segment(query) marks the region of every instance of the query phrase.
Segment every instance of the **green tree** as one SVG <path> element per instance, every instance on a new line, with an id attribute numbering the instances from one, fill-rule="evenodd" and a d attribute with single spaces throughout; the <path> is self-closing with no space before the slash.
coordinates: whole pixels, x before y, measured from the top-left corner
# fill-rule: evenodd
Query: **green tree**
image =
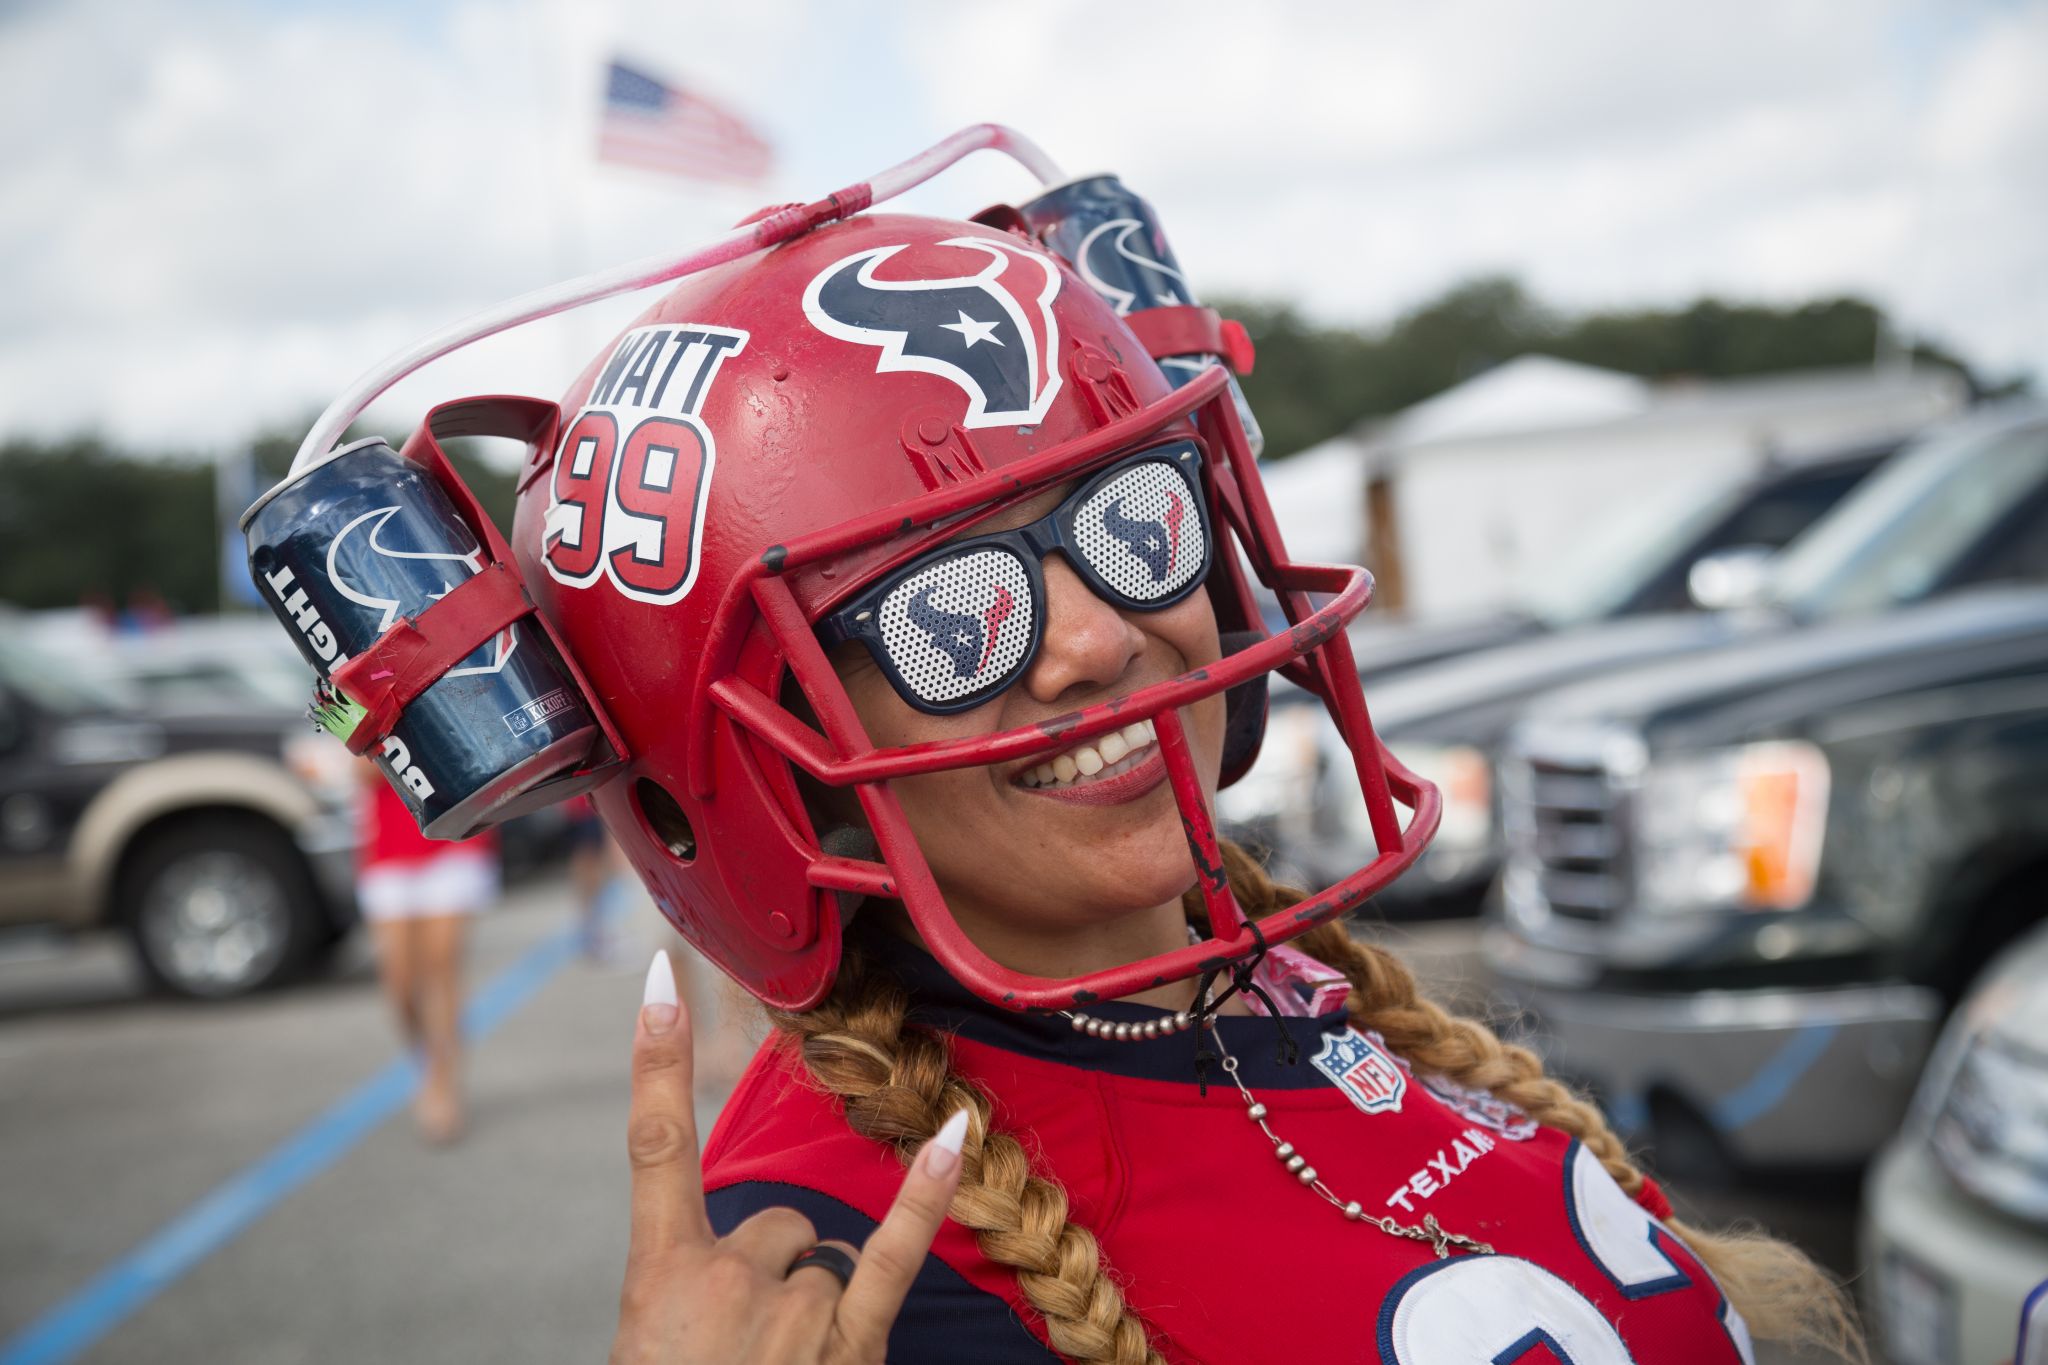
<path id="1" fill-rule="evenodd" d="M 1365 417 L 1390 414 L 1519 355 L 1540 353 L 1648 377 L 1730 378 L 1811 368 L 1869 366 L 1879 355 L 1887 323 L 1881 310 L 1864 299 L 1840 296 L 1785 308 L 1704 298 L 1682 308 L 1603 311 L 1567 317 L 1546 306 L 1512 278 L 1491 275 L 1457 285 L 1378 330 L 1313 324 L 1287 306 L 1241 301 L 1219 301 L 1219 310 L 1244 321 L 1259 351 L 1257 368 L 1242 383 L 1266 433 L 1268 455 L 1279 459 L 1349 428 Z M 1946 365 L 1961 372 L 1979 395 L 2011 391 L 2018 383 L 1988 386 L 1959 358 L 1925 342 L 1889 342 L 1921 362 Z"/>
<path id="2" fill-rule="evenodd" d="M 1258 348 L 1258 366 L 1242 383 L 1266 433 L 1268 456 L 1281 459 L 1375 416 L 1393 413 L 1517 355 L 1538 352 L 1646 376 L 1734 377 L 1815 367 L 1869 365 L 1878 352 L 1884 315 L 1868 301 L 1844 296 L 1784 308 L 1704 298 L 1681 308 L 1616 310 L 1567 317 L 1545 306 L 1512 278 L 1492 276 L 1461 283 L 1378 329 L 1313 322 L 1285 303 L 1218 300 L 1219 311 L 1244 322 Z M 64 607 L 94 598 L 121 606 L 137 593 L 154 592 L 180 611 L 210 611 L 219 607 L 219 503 L 239 503 L 255 490 L 217 490 L 213 464 L 175 451 L 123 452 L 92 436 L 53 441 L 20 439 L 0 443 L 0 598 L 30 607 Z M 479 441 L 449 442 L 450 460 L 501 530 L 511 531 L 515 475 L 485 458 Z M 269 487 L 287 472 L 306 425 L 260 434 L 248 446 L 256 486 Z M 1971 373 L 1960 360 L 1924 343 L 1904 343 L 1917 358 Z M 1996 391 L 1971 377 L 1979 392 Z"/>
<path id="3" fill-rule="evenodd" d="M 301 438 L 299 431 L 272 431 L 255 437 L 248 448 L 255 488 L 218 489 L 219 469 L 214 463 L 174 452 L 132 453 L 115 449 L 97 435 L 48 440 L 22 438 L 0 443 L 0 536 L 8 551 L 0 557 L 0 600 L 36 610 L 99 603 L 118 608 L 151 593 L 179 613 L 212 612 L 221 609 L 222 512 L 231 520 L 256 493 L 286 474 Z M 483 459 L 478 442 L 451 442 L 450 461 L 500 528 L 509 531 L 515 498 L 514 476 Z"/>
<path id="4" fill-rule="evenodd" d="M 136 460 L 114 450 L 94 436 L 48 442 L 18 439 L 0 444 L 0 536 L 8 550 L 0 559 L 0 599 L 31 607 L 67 607 L 95 600 L 119 607 L 141 594 L 157 593 L 176 611 L 208 610 L 217 600 L 214 511 L 210 470 L 185 462 Z"/>
<path id="5" fill-rule="evenodd" d="M 1353 330 L 1309 324 L 1289 305 L 1246 302 L 1218 304 L 1225 316 L 1241 320 L 1258 349 L 1254 372 L 1242 378 L 1241 384 L 1265 434 L 1268 452 L 1292 453 L 1336 435 L 1372 412 L 1384 410 L 1375 386 L 1382 371 L 1379 342 Z"/>

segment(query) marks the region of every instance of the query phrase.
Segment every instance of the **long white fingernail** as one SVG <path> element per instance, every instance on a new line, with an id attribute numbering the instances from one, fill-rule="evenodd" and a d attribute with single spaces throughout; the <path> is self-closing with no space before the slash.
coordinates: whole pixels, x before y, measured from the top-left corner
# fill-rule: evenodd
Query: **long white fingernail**
<path id="1" fill-rule="evenodd" d="M 641 1018 L 643 1025 L 650 1034 L 665 1034 L 673 1028 L 680 1012 L 674 975 L 666 950 L 655 952 L 645 980 Z"/>
<path id="2" fill-rule="evenodd" d="M 669 956 L 665 949 L 655 951 L 646 976 L 643 993 L 643 1006 L 658 1004 L 678 1004 L 678 999 L 674 975 Z"/>
<path id="3" fill-rule="evenodd" d="M 970 1118 L 970 1111 L 964 1107 L 951 1116 L 932 1139 L 927 1149 L 926 1162 L 928 1173 L 937 1179 L 949 1175 L 958 1161 Z"/>

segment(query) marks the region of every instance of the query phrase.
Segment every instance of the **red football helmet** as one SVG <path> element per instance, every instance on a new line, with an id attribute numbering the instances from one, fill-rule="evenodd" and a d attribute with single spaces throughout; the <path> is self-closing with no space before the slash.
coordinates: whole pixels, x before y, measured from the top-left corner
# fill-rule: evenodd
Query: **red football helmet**
<path id="1" fill-rule="evenodd" d="M 1353 908 L 1409 865 L 1435 832 L 1437 793 L 1393 762 L 1372 731 L 1344 627 L 1371 597 L 1367 571 L 1288 561 L 1221 365 L 1174 389 L 1153 357 L 1203 351 L 1248 369 L 1244 334 L 1205 308 L 1162 308 L 1125 320 L 1025 232 L 1015 212 L 995 209 L 969 222 L 867 213 L 866 188 L 771 216 L 782 242 L 688 276 L 589 365 L 556 410 L 533 400 L 475 400 L 454 410 L 500 414 L 469 429 L 520 430 L 531 442 L 509 543 L 530 594 L 585 680 L 622 760 L 593 797 L 605 822 L 675 928 L 767 1004 L 801 1010 L 827 993 L 841 955 L 841 892 L 900 900 L 932 952 L 976 994 L 1014 1009 L 1051 1009 L 1122 996 L 1245 958 Z M 990 960 L 958 929 L 889 785 L 894 777 L 1055 756 L 1083 740 L 1151 720 L 1209 915 L 1209 937 L 1173 952 L 1068 981 L 1023 976 Z M 1120 509 L 1166 497 L 1173 545 L 1145 552 L 1178 555 L 1184 514 L 1210 529 L 1206 582 L 1220 627 L 1246 641 L 1216 664 L 1028 728 L 891 750 L 872 744 L 825 654 L 828 642 L 871 630 L 878 658 L 899 651 L 898 691 L 934 712 L 977 704 L 983 675 L 1014 680 L 1034 644 L 1035 549 L 987 580 L 950 586 L 915 569 L 992 513 L 1066 482 L 1087 490 L 1104 478 L 1126 479 L 1139 500 L 1049 521 L 1071 560 L 1087 535 L 1139 546 Z M 1322 698 L 1352 754 L 1381 853 L 1342 883 L 1249 924 L 1232 897 L 1178 708 L 1235 689 L 1225 781 L 1250 764 L 1264 715 L 1263 681 L 1275 670 Z M 800 793 L 796 772 L 855 792 L 875 839 L 856 847 L 818 828 Z M 1291 627 L 1264 632 L 1245 566 L 1276 595 Z M 1157 457 L 1133 467 L 1132 456 L 1171 450 L 1184 483 Z M 1201 570 L 1178 569 L 1175 591 L 1198 590 Z M 999 593 L 1001 610 L 968 606 L 968 595 Z M 783 704 L 793 685 L 817 725 Z"/>

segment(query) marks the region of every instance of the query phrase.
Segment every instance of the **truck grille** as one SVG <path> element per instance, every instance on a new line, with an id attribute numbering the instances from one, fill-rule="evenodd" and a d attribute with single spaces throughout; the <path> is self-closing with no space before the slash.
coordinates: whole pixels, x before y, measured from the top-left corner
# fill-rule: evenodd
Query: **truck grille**
<path id="1" fill-rule="evenodd" d="M 1532 884 L 1552 914 L 1580 922 L 1603 922 L 1622 909 L 1629 891 L 1622 789 L 1599 759 L 1525 750 L 1510 754 L 1502 764 L 1502 813 L 1513 869 L 1526 886 Z"/>

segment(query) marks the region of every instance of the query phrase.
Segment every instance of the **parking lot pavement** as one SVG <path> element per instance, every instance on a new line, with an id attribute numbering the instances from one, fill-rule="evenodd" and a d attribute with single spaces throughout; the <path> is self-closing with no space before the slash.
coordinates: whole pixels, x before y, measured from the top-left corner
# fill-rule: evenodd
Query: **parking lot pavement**
<path id="1" fill-rule="evenodd" d="M 568 960 L 473 1053 L 471 1135 L 450 1151 L 425 1148 L 403 1116 L 378 1128 L 106 1336 L 82 1358 L 104 1362 L 591 1359 L 609 1338 L 623 1257 L 625 1060 L 644 954 L 636 943 L 622 971 Z M 8 1216 L 0 1222 L 0 1338 L 5 1342 L 195 1202 L 290 1137 L 391 1063 L 396 1045 L 366 955 L 358 944 L 330 979 L 245 1002 L 197 1007 L 139 996 L 115 944 L 95 943 L 61 954 L 0 957 L 0 1149 L 7 1153 Z M 558 881 L 514 891 L 504 908 L 479 922 L 470 978 L 488 983 L 566 931 L 569 911 Z M 651 910 L 626 935 L 652 945 Z"/>
<path id="2" fill-rule="evenodd" d="M 527 971 L 532 991 L 473 1052 L 471 1133 L 451 1151 L 424 1147 L 402 1110 L 304 1181 L 74 1358 L 92 1361 L 272 1365 L 365 1360 L 459 1362 L 596 1359 L 609 1339 L 623 1259 L 626 1185 L 621 1143 L 627 1094 L 626 1053 L 645 955 L 658 941 L 652 910 L 635 910 L 620 967 L 603 968 L 555 951 L 569 923 L 566 889 L 555 880 L 520 888 L 478 926 L 470 976 L 481 987 Z M 0 943 L 0 1151 L 5 1153 L 6 1216 L 0 1219 L 0 1356 L 31 1325 L 117 1264 L 145 1277 L 153 1267 L 123 1258 L 227 1180 L 260 1162 L 390 1065 L 396 1048 L 366 955 L 358 943 L 327 980 L 245 1002 L 196 1007 L 140 995 L 116 944 L 99 942 L 51 950 Z M 1398 932 L 1431 980 L 1455 981 L 1472 966 L 1455 926 Z M 1847 1240 L 1848 1210 L 1812 1232 L 1786 1228 L 1811 1245 Z M 1773 1223 L 1769 1208 L 1734 1207 Z"/>

